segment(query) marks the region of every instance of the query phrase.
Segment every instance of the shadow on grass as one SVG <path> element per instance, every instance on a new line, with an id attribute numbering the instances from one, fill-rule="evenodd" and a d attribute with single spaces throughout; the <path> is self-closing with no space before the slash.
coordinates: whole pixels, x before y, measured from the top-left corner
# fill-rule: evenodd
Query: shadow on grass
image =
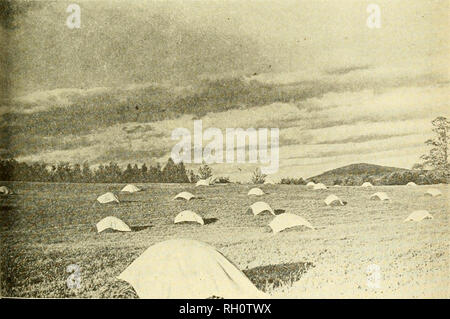
<path id="1" fill-rule="evenodd" d="M 119 203 L 131 203 L 142 202 L 142 200 L 137 200 L 125 199 L 125 200 L 123 199 L 119 201 L 121 202 Z"/>
<path id="2" fill-rule="evenodd" d="M 275 265 L 271 265 L 261 266 L 245 270 L 243 270 L 244 273 L 257 288 L 265 292 L 269 288 L 273 289 L 278 287 L 287 285 L 292 286 L 294 282 L 298 281 L 304 273 L 305 273 L 315 265 L 311 262 L 297 262 L 293 263 L 286 263 Z"/>
<path id="3" fill-rule="evenodd" d="M 275 209 L 274 211 L 275 215 L 279 215 L 280 214 L 285 213 L 286 210 L 284 209 Z"/>
<path id="4" fill-rule="evenodd" d="M 204 220 L 204 224 L 206 225 L 214 223 L 218 221 L 218 219 L 216 218 L 205 218 Z"/>
<path id="5" fill-rule="evenodd" d="M 139 297 L 131 285 L 125 281 L 118 279 L 109 282 L 105 284 L 105 286 L 100 289 L 99 294 L 99 298 L 118 299 L 139 299 Z"/>
<path id="6" fill-rule="evenodd" d="M 0 211 L 3 212 L 7 212 L 16 210 L 16 206 L 12 205 L 1 205 L 0 207 Z"/>
<path id="7" fill-rule="evenodd" d="M 138 232 L 153 227 L 150 225 L 137 225 L 133 226 L 129 226 L 132 232 Z M 128 233 L 125 231 L 116 230 L 111 228 L 108 228 L 99 233 L 100 234 L 111 234 L 116 233 L 114 234 Z M 96 227 L 94 227 L 92 228 L 94 232 L 98 233 Z"/>
<path id="8" fill-rule="evenodd" d="M 138 232 L 149 228 L 153 226 L 150 225 L 138 225 L 134 226 L 130 226 L 130 229 L 134 232 Z"/>
<path id="9" fill-rule="evenodd" d="M 195 221 L 184 221 L 180 222 L 174 223 L 174 225 L 177 225 L 181 227 L 182 226 L 186 226 L 191 225 L 189 226 L 199 227 L 203 226 L 203 225 Z M 204 224 L 206 224 L 205 222 L 204 220 Z"/>
<path id="10" fill-rule="evenodd" d="M 198 200 L 202 201 L 205 201 L 206 199 L 205 197 L 201 196 L 196 196 L 188 200 L 185 199 L 180 197 L 176 198 L 172 198 L 173 201 L 181 201 L 185 202 L 200 201 Z"/>
<path id="11" fill-rule="evenodd" d="M 0 216 L 1 214 L 0 222 L 0 226 L 1 228 L 6 227 L 4 228 L 8 229 L 14 224 L 15 220 L 15 219 L 14 215 L 17 210 L 17 207 L 12 205 L 1 205 L 0 208 Z"/>
<path id="12" fill-rule="evenodd" d="M 266 210 L 262 211 L 256 215 L 253 216 L 273 216 L 273 215 L 269 210 Z M 244 212 L 249 215 L 253 215 L 253 212 L 251 208 L 249 208 Z M 277 214 L 275 210 L 274 209 L 274 213 Z"/>

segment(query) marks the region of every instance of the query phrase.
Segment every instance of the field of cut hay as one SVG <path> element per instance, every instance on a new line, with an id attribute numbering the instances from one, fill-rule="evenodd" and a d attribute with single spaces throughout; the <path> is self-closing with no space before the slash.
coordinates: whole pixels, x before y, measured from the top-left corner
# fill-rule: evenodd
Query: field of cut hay
<path id="1" fill-rule="evenodd" d="M 138 297 L 127 283 L 115 278 L 150 245 L 171 238 L 190 238 L 205 242 L 217 248 L 244 272 L 256 286 L 277 298 L 331 298 L 449 297 L 449 232 L 448 213 L 449 187 L 445 185 L 431 186 L 441 190 L 443 195 L 436 198 L 423 196 L 429 186 L 408 187 L 404 186 L 392 186 L 368 188 L 354 187 L 331 187 L 326 190 L 312 190 L 305 186 L 283 185 L 261 185 L 267 194 L 261 197 L 248 197 L 247 192 L 253 186 L 232 184 L 203 187 L 173 184 L 145 184 L 142 192 L 131 194 L 119 193 L 124 184 L 80 184 L 8 183 L 16 194 L 1 197 L 1 286 L 3 296 L 32 297 L 134 298 Z M 317 229 L 294 229 L 275 234 L 269 231 L 267 224 L 273 219 L 272 215 L 255 215 L 245 212 L 250 204 L 261 200 L 267 202 L 273 209 L 301 215 Z M 126 233 L 96 233 L 95 224 L 105 216 L 117 216 L 134 230 Z M 205 225 L 173 223 L 174 217 L 180 212 L 187 209 L 195 211 L 205 219 Z M 67 265 L 76 264 L 80 270 L 81 286 L 70 290 L 66 283 L 68 276 Z M 402 222 L 413 210 L 428 210 L 435 219 L 407 223 Z M 117 194 L 121 204 L 94 204 L 97 197 L 108 191 Z M 349 204 L 339 207 L 327 207 L 323 200 L 330 194 L 335 194 Z M 188 202 L 171 200 L 174 195 L 185 190 L 202 197 Z M 368 268 L 379 267 L 379 287 L 368 286 Z M 386 202 L 368 200 L 370 195 L 378 191 L 386 192 L 391 200 Z"/>

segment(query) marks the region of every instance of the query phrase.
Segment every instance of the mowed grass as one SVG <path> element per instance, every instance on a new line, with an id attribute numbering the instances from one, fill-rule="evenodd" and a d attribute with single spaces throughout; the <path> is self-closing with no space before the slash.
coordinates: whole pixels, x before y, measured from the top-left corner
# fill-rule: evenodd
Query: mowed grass
<path id="1" fill-rule="evenodd" d="M 296 185 L 260 185 L 267 194 L 261 197 L 247 196 L 250 185 L 215 185 L 206 187 L 172 184 L 144 184 L 145 191 L 133 194 L 119 193 L 124 184 L 81 184 L 7 183 L 17 194 L 1 198 L 1 279 L 2 295 L 20 297 L 132 298 L 136 296 L 128 284 L 115 278 L 151 244 L 173 238 L 191 238 L 211 244 L 222 252 L 254 282 L 257 287 L 270 293 L 275 297 L 291 298 L 328 297 L 449 297 L 449 236 L 448 211 L 449 187 L 445 185 L 409 187 L 403 186 L 390 186 L 369 188 L 343 187 L 317 191 Z M 245 210 L 256 201 L 266 201 L 273 208 L 300 215 L 312 223 L 317 230 L 294 229 L 273 235 L 266 226 L 273 218 L 271 214 L 254 216 Z M 134 231 L 127 233 L 96 233 L 95 224 L 105 216 L 116 216 L 132 227 Z M 173 224 L 174 217 L 186 208 L 199 213 L 206 221 L 205 225 Z M 69 290 L 66 283 L 69 274 L 66 269 L 69 264 L 77 264 L 81 270 L 81 287 Z M 367 287 L 367 267 L 372 264 L 380 265 L 381 273 L 380 289 Z M 427 209 L 435 218 L 417 223 L 402 222 L 413 210 Z M 116 193 L 122 203 L 102 205 L 96 202 L 96 197 L 108 191 Z M 323 201 L 331 192 L 349 203 L 342 207 L 327 207 Z M 202 198 L 189 201 L 172 201 L 172 197 L 182 191 L 189 191 Z M 368 197 L 376 191 L 385 191 L 391 198 L 390 202 L 371 201 Z M 440 189 L 444 195 L 433 199 L 423 195 L 431 187 Z"/>

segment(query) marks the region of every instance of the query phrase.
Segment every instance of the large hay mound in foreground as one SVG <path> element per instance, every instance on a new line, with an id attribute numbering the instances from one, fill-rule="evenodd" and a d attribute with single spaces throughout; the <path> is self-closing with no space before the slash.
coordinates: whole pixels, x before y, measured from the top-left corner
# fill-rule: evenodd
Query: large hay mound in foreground
<path id="1" fill-rule="evenodd" d="M 226 298 L 255 298 L 264 296 L 242 272 L 213 247 L 199 241 L 184 239 L 176 239 L 161 242 L 150 247 L 117 277 L 130 283 L 140 298 L 197 299 L 209 298 L 214 296 Z"/>

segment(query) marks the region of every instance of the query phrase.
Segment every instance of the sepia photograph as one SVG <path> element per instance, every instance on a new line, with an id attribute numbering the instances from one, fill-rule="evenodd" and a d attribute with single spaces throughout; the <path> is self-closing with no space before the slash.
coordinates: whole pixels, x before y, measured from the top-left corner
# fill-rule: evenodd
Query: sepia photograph
<path id="1" fill-rule="evenodd" d="M 450 127 L 450 0 L 56 0 L 0 0 L 0 298 L 16 299 L 181 299 L 178 314 L 271 314 L 270 299 L 449 299 L 450 295 L 449 161 Z M 263 302 L 225 304 L 220 310 L 188 303 L 197 299 L 249 299 Z"/>

